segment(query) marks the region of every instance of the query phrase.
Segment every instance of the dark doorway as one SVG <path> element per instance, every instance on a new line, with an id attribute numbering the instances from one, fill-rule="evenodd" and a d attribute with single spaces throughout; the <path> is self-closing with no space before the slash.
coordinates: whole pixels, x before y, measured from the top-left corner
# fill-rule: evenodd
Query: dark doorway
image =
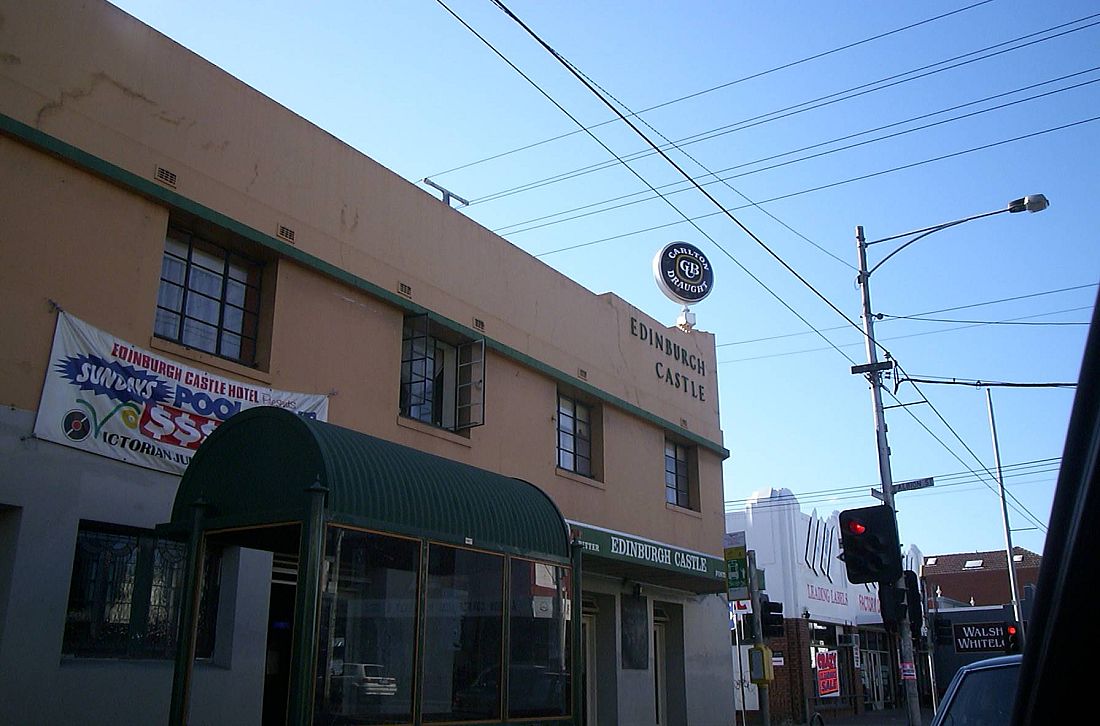
<path id="1" fill-rule="evenodd" d="M 287 719 L 291 653 L 296 586 L 283 582 L 273 581 L 271 587 L 269 616 L 268 621 L 266 662 L 264 682 L 262 726 L 285 726 Z"/>

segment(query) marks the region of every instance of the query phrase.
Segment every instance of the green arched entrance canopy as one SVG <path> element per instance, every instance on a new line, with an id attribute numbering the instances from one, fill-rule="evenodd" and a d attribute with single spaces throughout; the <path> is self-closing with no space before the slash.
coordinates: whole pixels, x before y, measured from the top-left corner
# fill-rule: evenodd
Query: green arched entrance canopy
<path id="1" fill-rule="evenodd" d="M 310 510 L 312 486 L 325 488 L 325 521 L 516 553 L 569 560 L 569 529 L 556 504 L 539 489 L 529 483 L 436 456 L 335 425 L 309 419 L 275 407 L 258 407 L 241 412 L 217 428 L 196 453 L 180 483 L 168 528 L 180 531 L 190 528 L 195 502 L 204 504 L 204 529 L 226 529 L 306 520 Z"/>
<path id="2" fill-rule="evenodd" d="M 312 692 L 325 531 L 333 525 L 344 525 L 556 563 L 573 572 L 572 612 L 579 612 L 580 545 L 571 548 L 569 526 L 554 502 L 534 485 L 273 407 L 257 407 L 237 414 L 218 427 L 197 450 L 179 485 L 170 522 L 157 528 L 166 535 L 188 537 L 188 570 L 179 627 L 170 716 L 172 726 L 184 725 L 187 720 L 202 553 L 208 532 L 223 543 L 298 554 L 290 682 L 288 687 L 287 724 L 304 725 L 312 723 Z M 570 635 L 572 652 L 580 652 L 579 627 Z M 572 720 L 576 722 L 580 699 L 574 694 Z"/>

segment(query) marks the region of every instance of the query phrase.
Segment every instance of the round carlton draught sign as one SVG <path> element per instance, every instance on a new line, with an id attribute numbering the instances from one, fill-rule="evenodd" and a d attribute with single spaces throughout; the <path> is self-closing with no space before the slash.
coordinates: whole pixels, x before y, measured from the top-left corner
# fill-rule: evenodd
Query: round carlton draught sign
<path id="1" fill-rule="evenodd" d="M 685 242 L 676 241 L 667 245 L 657 253 L 653 261 L 653 269 L 655 281 L 663 293 L 672 300 L 688 305 L 698 303 L 710 293 L 713 286 L 713 270 L 707 258 L 698 248 Z"/>

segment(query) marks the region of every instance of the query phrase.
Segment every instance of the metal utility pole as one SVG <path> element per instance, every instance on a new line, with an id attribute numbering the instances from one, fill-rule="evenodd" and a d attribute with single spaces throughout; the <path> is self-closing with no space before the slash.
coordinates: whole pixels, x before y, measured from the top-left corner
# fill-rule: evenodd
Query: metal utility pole
<path id="1" fill-rule="evenodd" d="M 1002 515 L 1008 571 L 1014 617 L 1021 634 L 1021 644 L 1026 643 L 1026 628 L 1024 628 L 1017 588 L 1017 581 L 1013 556 L 1013 548 L 1000 458 L 998 441 L 990 389 L 986 388 L 987 405 L 990 424 Z"/>
<path id="2" fill-rule="evenodd" d="M 749 581 L 749 591 L 753 614 L 753 639 L 754 645 L 760 648 L 764 647 L 763 632 L 763 617 L 759 587 L 758 573 L 756 568 L 755 551 L 749 550 L 747 554 Z M 760 709 L 761 723 L 765 726 L 771 726 L 769 686 L 767 682 L 756 682 Z"/>
<path id="3" fill-rule="evenodd" d="M 874 334 L 873 318 L 869 288 L 869 274 L 867 264 L 866 242 L 862 225 L 856 227 L 856 236 L 859 264 L 858 280 L 862 294 L 862 313 L 868 364 L 852 368 L 854 373 L 865 373 L 871 386 L 874 420 L 880 477 L 884 503 L 896 513 L 887 433 L 881 392 L 883 371 L 893 368 L 893 361 L 879 362 Z M 916 668 L 909 616 L 907 607 L 902 613 L 898 626 L 901 656 L 901 677 L 905 686 L 909 726 L 920 726 L 921 720 L 919 697 L 916 679 Z M 906 590 L 903 576 L 894 584 L 899 590 Z"/>

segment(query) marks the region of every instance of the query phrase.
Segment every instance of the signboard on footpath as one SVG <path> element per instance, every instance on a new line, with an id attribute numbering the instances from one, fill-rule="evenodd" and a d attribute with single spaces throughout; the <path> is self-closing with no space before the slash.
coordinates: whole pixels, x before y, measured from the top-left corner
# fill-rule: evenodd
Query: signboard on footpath
<path id="1" fill-rule="evenodd" d="M 33 430 L 35 437 L 147 468 L 182 475 L 196 449 L 216 427 L 240 410 L 266 405 L 282 407 L 306 417 L 327 420 L 329 399 L 325 395 L 285 392 L 213 374 L 138 347 L 59 311 L 46 379 Z"/>

